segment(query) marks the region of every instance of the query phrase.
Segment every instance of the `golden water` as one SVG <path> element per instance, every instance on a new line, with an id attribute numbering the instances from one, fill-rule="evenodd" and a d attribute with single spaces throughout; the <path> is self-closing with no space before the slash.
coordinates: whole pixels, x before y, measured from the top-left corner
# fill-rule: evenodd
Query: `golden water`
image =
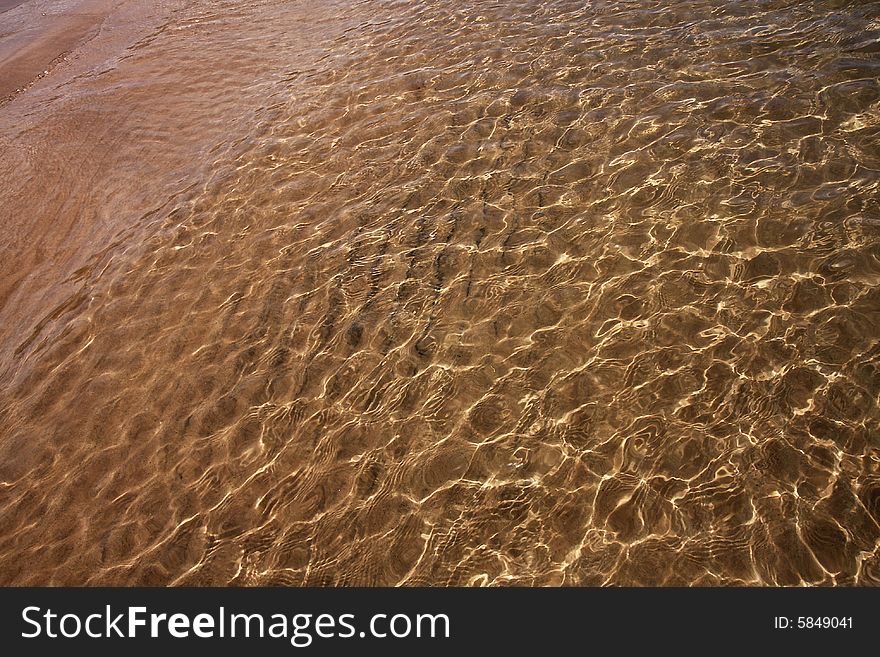
<path id="1" fill-rule="evenodd" d="M 248 2 L 165 2 L 106 16 L 102 29 L 0 105 L 3 336 L 0 353 L 0 582 L 9 584 L 476 585 L 879 584 L 880 571 L 880 4 L 868 2 L 737 0 Z"/>

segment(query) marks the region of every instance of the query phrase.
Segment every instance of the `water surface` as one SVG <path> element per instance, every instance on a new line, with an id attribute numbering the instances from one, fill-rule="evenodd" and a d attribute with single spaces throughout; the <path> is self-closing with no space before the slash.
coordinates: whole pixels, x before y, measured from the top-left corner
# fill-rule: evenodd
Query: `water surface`
<path id="1" fill-rule="evenodd" d="M 880 5 L 871 2 L 702 0 L 548 1 L 245 2 L 126 3 L 108 16 L 100 35 L 0 108 L 0 219 L 4 223 L 0 361 L 0 581 L 6 584 L 477 585 L 875 585 L 880 583 L 880 195 Z"/>

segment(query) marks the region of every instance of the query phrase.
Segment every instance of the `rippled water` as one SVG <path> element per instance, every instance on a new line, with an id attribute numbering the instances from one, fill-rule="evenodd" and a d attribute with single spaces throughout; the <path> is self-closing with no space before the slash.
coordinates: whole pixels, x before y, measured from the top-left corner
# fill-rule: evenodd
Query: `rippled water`
<path id="1" fill-rule="evenodd" d="M 476 585 L 880 584 L 880 5 L 870 2 L 697 0 L 571 1 L 225 2 L 157 3 L 155 12 L 107 22 L 99 34 L 1 107 L 3 260 L 0 369 L 0 582 L 13 584 Z"/>

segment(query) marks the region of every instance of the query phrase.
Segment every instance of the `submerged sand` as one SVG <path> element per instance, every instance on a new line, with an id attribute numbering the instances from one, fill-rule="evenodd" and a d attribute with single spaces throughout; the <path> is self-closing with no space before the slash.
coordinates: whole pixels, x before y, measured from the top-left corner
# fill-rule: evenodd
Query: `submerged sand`
<path id="1" fill-rule="evenodd" d="M 880 82 L 880 10 L 876 3 L 833 1 L 492 2 L 440 0 L 421 2 L 51 2 L 36 0 L 0 10 L 0 409 L 0 584 L 489 585 L 875 585 L 880 583 L 880 205 Z"/>

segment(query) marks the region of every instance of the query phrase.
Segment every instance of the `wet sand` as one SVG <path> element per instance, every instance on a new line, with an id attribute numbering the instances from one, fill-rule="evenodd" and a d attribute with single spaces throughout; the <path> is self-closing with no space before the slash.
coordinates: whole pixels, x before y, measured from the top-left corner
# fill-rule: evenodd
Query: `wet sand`
<path id="1" fill-rule="evenodd" d="M 103 20 L 114 5 L 110 2 L 82 0 L 63 10 L 49 14 L 40 11 L 46 3 L 32 2 L 22 7 L 23 2 L 15 1 L 0 3 L 0 13 L 18 7 L 14 15 L 10 13 L 3 17 L 4 29 L 0 33 L 0 102 L 7 102 L 14 95 L 21 92 L 41 77 L 45 75 L 61 61 L 97 34 Z"/>
<path id="2" fill-rule="evenodd" d="M 0 12 L 3 12 L 13 8 L 22 3 L 26 0 L 0 0 Z"/>
<path id="3" fill-rule="evenodd" d="M 9 88 L 0 115 L 0 444 L 0 582 L 4 584 L 471 585 L 874 585 L 880 584 L 880 206 L 878 10 L 876 3 L 844 2 L 544 2 L 181 2 L 25 3 L 0 14 L 0 69 Z"/>

